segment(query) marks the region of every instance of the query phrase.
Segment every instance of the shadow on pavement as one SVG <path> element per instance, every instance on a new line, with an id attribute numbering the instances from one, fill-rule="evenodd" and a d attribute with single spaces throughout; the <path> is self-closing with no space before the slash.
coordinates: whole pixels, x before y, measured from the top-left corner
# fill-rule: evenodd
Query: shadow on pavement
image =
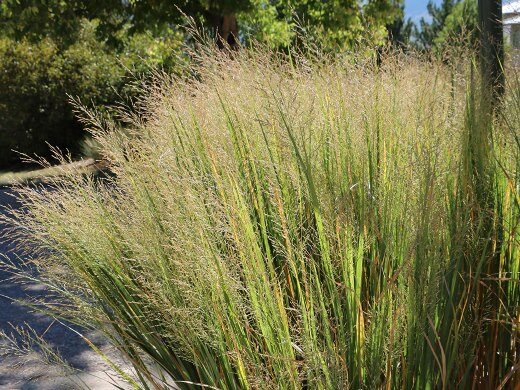
<path id="1" fill-rule="evenodd" d="M 8 333 L 12 333 L 12 326 L 30 326 L 39 335 L 43 335 L 44 340 L 56 350 L 72 367 L 88 373 L 102 373 L 108 369 L 104 363 L 76 333 L 47 316 L 34 312 L 28 307 L 12 301 L 12 299 L 42 298 L 46 296 L 45 286 L 36 284 L 20 285 L 9 280 L 10 275 L 0 269 L 0 329 Z M 54 378 L 48 388 L 76 388 L 69 383 L 65 385 L 56 382 L 56 378 L 63 377 L 63 371 L 48 366 L 37 359 L 32 359 L 28 357 L 19 362 L 12 358 L 0 360 L 0 389 L 33 389 L 47 388 L 44 381 Z M 7 213 L 6 206 L 16 208 L 20 207 L 13 196 L 12 189 L 5 187 L 0 189 L 0 213 Z M 16 262 L 20 255 L 15 249 L 12 243 L 0 238 L 0 255 L 8 256 L 12 261 Z M 86 336 L 98 345 L 103 345 L 102 339 L 91 333 Z M 105 388 L 105 381 L 101 381 L 92 388 Z M 4 224 L 0 224 L 0 232 L 9 228 Z"/>

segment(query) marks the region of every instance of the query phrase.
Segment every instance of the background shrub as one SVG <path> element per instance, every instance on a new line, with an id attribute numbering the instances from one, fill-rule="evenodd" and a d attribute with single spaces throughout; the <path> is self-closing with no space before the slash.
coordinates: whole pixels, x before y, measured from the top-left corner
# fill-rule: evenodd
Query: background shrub
<path id="1" fill-rule="evenodd" d="M 0 168 L 7 168 L 20 163 L 20 157 L 14 150 L 30 155 L 36 154 L 47 158 L 51 154 L 48 144 L 63 149 L 67 149 L 73 154 L 78 153 L 80 141 L 85 135 L 82 126 L 74 116 L 73 107 L 69 101 L 71 97 L 77 98 L 89 106 L 101 108 L 133 96 L 133 90 L 128 85 L 130 79 L 147 73 L 152 67 L 173 67 L 174 59 L 180 41 L 174 34 L 165 34 L 166 38 L 157 39 L 148 34 L 138 34 L 131 37 L 117 50 L 96 38 L 94 22 L 85 22 L 76 42 L 66 47 L 61 47 L 59 43 L 49 37 L 36 42 L 25 40 L 17 41 L 10 38 L 0 38 L 0 148 L 3 152 L 0 156 Z"/>

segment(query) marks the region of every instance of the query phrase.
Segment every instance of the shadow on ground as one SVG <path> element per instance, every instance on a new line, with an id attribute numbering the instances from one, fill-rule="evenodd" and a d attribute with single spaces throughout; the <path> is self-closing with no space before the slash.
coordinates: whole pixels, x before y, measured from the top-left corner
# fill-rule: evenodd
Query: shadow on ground
<path id="1" fill-rule="evenodd" d="M 107 382 L 106 372 L 110 374 L 105 364 L 75 332 L 49 317 L 35 312 L 26 306 L 12 301 L 30 298 L 45 298 L 46 292 L 44 285 L 32 284 L 20 285 L 9 280 L 9 274 L 0 269 L 0 329 L 8 333 L 12 333 L 12 326 L 30 326 L 39 335 L 43 335 L 44 340 L 52 346 L 73 368 L 81 370 L 84 374 L 79 377 L 80 381 L 84 381 L 83 386 L 71 383 L 65 376 L 63 369 L 45 364 L 40 360 L 29 356 L 21 358 L 0 358 L 0 389 L 59 389 L 85 387 L 98 389 L 111 388 Z M 13 190 L 7 187 L 0 188 L 0 213 L 7 213 L 6 206 L 16 208 L 20 207 L 13 195 Z M 5 239 L 0 239 L 0 255 L 8 256 L 12 261 L 16 262 L 20 255 L 9 241 Z M 90 332 L 87 337 L 101 347 L 105 347 L 102 338 Z M 9 228 L 4 224 L 0 224 L 0 231 L 4 231 Z"/>

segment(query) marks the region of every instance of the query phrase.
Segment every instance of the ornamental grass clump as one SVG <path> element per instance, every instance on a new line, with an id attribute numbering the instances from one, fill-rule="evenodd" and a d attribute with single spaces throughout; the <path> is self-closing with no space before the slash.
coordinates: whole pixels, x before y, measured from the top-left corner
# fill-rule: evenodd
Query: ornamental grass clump
<path id="1" fill-rule="evenodd" d="M 275 55 L 260 48 L 235 52 L 232 57 L 205 51 L 191 66 L 189 76 L 159 76 L 132 110 L 120 109 L 127 127 L 120 129 L 93 114 L 83 112 L 109 166 L 109 174 L 96 178 L 71 175 L 53 180 L 50 190 L 24 188 L 20 196 L 26 208 L 16 215 L 14 235 L 38 251 L 31 259 L 55 298 L 44 307 L 54 315 L 103 332 L 135 369 L 126 379 L 137 388 L 281 388 L 286 389 L 379 388 L 506 388 L 519 383 L 519 231 L 520 130 L 518 85 L 512 81 L 500 115 L 487 115 L 468 60 L 439 62 L 392 54 L 379 62 L 361 58 L 344 60 Z"/>

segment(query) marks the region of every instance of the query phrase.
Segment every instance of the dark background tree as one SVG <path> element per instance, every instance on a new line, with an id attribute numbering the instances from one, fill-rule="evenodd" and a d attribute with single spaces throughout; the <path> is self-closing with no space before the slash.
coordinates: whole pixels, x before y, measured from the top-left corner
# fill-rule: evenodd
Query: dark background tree
<path id="1" fill-rule="evenodd" d="M 413 22 L 410 18 L 406 19 L 404 9 L 404 3 L 396 8 L 397 15 L 394 21 L 387 25 L 388 35 L 389 40 L 393 46 L 404 48 L 409 46 L 411 42 L 412 35 L 415 26 Z"/>
<path id="2" fill-rule="evenodd" d="M 452 11 L 454 6 L 458 1 L 456 0 L 443 0 L 441 4 L 438 6 L 430 0 L 427 6 L 427 10 L 430 17 L 428 22 L 427 18 L 422 18 L 419 22 L 419 29 L 415 31 L 416 42 L 418 46 L 424 49 L 430 49 L 433 45 L 435 39 L 443 28 L 445 24 L 446 19 Z"/>
<path id="3" fill-rule="evenodd" d="M 433 42 L 433 46 L 438 49 L 441 49 L 446 46 L 453 48 L 454 46 L 461 45 L 469 45 L 474 48 L 478 43 L 478 17 L 477 2 L 474 0 L 463 0 L 454 5 L 450 14 L 445 19 L 443 28 L 439 31 Z"/>
<path id="4" fill-rule="evenodd" d="M 436 5 L 431 1 L 428 3 L 427 8 L 429 16 L 419 21 L 419 26 L 413 26 L 412 38 L 411 43 L 418 48 L 422 50 L 433 50 L 437 52 L 441 51 L 446 46 L 469 45 L 476 46 L 478 37 L 478 21 L 477 0 L 443 0 L 440 5 Z"/>
<path id="5" fill-rule="evenodd" d="M 49 0 L 45 1 L 33 0 L 6 0 L 0 8 L 0 21 L 3 30 L 16 39 L 29 38 L 35 42 L 45 36 L 56 39 L 65 44 L 74 42 L 77 38 L 78 27 L 83 19 L 99 21 L 96 30 L 99 38 L 107 40 L 111 43 L 118 43 L 118 32 L 125 27 L 128 35 L 136 32 L 149 31 L 155 34 L 161 34 L 165 28 L 181 24 L 186 14 L 216 31 L 222 30 L 224 16 L 227 22 L 236 13 L 251 10 L 253 3 L 249 0 L 174 0 L 170 1 L 144 0 L 129 1 L 113 0 L 77 0 L 67 1 Z"/>
<path id="6" fill-rule="evenodd" d="M 502 13 L 502 4 L 501 0 L 478 0 L 479 22 L 479 27 L 481 31 L 481 47 L 480 56 L 481 70 L 484 86 L 489 92 L 490 103 L 494 104 L 503 91 L 505 79 L 502 66 L 504 61 L 503 36 Z"/>

